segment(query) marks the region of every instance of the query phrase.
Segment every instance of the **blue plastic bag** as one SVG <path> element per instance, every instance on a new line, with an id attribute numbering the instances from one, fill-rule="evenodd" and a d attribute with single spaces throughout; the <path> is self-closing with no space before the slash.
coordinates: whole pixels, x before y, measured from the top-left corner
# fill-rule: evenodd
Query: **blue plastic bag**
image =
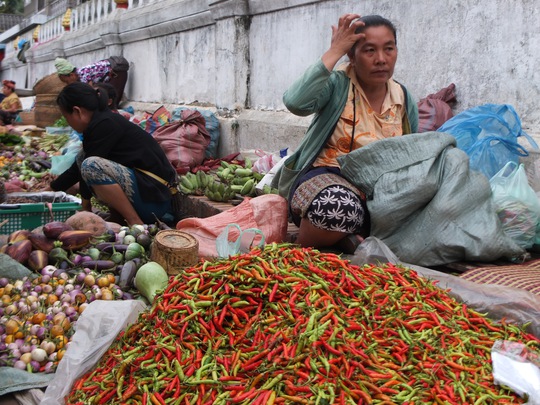
<path id="1" fill-rule="evenodd" d="M 538 150 L 538 145 L 522 128 L 519 116 L 511 105 L 484 104 L 464 111 L 456 115 L 443 124 L 437 131 L 448 133 L 456 138 L 457 146 L 470 156 L 470 168 L 480 172 L 490 179 L 509 162 L 519 163 L 519 157 L 528 156 L 528 151 L 518 143 L 518 138 L 522 136 L 528 141 L 532 149 Z"/>
<path id="2" fill-rule="evenodd" d="M 494 136 L 490 136 L 479 139 L 468 149 L 468 153 L 470 162 L 470 167 L 475 170 L 480 171 L 489 179 L 496 175 L 507 163 L 511 162 L 517 164 L 520 156 L 524 157 L 529 155 L 526 149 L 515 141 L 511 141 L 506 139 Z"/>
<path id="3" fill-rule="evenodd" d="M 255 228 L 250 228 L 243 230 L 237 223 L 232 223 L 227 225 L 217 238 L 216 241 L 216 249 L 219 257 L 224 258 L 246 252 L 250 251 L 255 244 L 255 240 L 257 237 L 259 241 L 256 245 L 260 247 L 264 247 L 265 240 L 263 232 L 259 229 Z M 230 240 L 232 231 L 239 234 L 236 239 Z"/>

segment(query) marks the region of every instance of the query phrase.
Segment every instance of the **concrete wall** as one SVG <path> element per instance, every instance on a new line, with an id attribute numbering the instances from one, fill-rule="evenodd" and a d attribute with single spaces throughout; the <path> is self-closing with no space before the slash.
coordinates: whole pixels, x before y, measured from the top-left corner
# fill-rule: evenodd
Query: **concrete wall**
<path id="1" fill-rule="evenodd" d="M 331 27 L 343 13 L 381 14 L 394 22 L 398 30 L 399 57 L 394 77 L 405 84 L 418 100 L 455 82 L 458 102 L 455 112 L 485 103 L 512 104 L 522 119 L 524 129 L 534 136 L 540 133 L 540 109 L 536 108 L 540 90 L 540 35 L 540 9 L 534 0 L 469 0 L 459 1 L 407 0 L 366 0 L 362 2 L 346 0 L 164 0 L 131 10 L 117 10 L 101 23 L 73 32 L 67 32 L 54 41 L 33 46 L 27 53 L 28 65 L 8 57 L 2 63 L 2 78 L 11 77 L 30 86 L 40 78 L 54 71 L 53 61 L 56 56 L 66 57 L 79 66 L 116 54 L 122 54 L 132 63 L 125 95 L 136 109 L 149 110 L 162 104 L 172 107 L 183 104 L 211 106 L 222 116 L 222 154 L 244 149 L 261 148 L 274 151 L 287 147 L 296 147 L 310 119 L 296 117 L 285 111 L 281 98 L 285 88 L 327 49 L 330 43 Z"/>

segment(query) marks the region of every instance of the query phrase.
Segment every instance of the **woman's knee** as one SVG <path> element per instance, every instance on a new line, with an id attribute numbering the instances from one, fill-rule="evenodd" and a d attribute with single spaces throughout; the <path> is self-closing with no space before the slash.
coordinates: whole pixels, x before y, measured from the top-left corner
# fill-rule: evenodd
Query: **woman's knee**
<path id="1" fill-rule="evenodd" d="M 92 156 L 87 158 L 83 159 L 80 164 L 80 170 L 81 176 L 86 183 L 90 184 L 109 184 L 114 183 L 112 173 L 110 169 L 109 160 L 99 157 Z"/>
<path id="2" fill-rule="evenodd" d="M 359 196 L 350 190 L 345 188 L 335 188 L 329 187 L 320 192 L 311 203 L 306 213 L 306 218 L 316 227 L 327 230 L 349 233 L 357 233 L 369 219 L 369 215 L 365 206 Z"/>

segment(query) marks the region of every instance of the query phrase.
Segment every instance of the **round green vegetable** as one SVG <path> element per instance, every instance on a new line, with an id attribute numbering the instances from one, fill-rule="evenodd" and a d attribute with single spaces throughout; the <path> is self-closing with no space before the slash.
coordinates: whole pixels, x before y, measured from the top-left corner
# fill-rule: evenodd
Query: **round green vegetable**
<path id="1" fill-rule="evenodd" d="M 168 283 L 169 278 L 164 268 L 157 262 L 150 261 L 141 266 L 137 271 L 134 282 L 136 289 L 151 303 L 152 303 L 157 292 L 164 290 Z"/>
<path id="2" fill-rule="evenodd" d="M 133 259 L 142 257 L 145 252 L 145 250 L 143 246 L 136 242 L 133 242 L 129 243 L 124 255 L 126 261 L 127 260 L 131 260 Z M 135 240 L 134 236 L 133 239 Z"/>

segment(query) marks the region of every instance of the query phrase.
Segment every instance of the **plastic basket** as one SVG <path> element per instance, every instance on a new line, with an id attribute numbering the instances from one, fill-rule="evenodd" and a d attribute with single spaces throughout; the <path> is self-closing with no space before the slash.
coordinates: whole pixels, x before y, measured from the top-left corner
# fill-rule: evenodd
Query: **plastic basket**
<path id="1" fill-rule="evenodd" d="M 62 203 L 10 204 L 6 204 L 0 205 L 0 234 L 9 234 L 18 230 L 32 230 L 49 222 L 53 221 L 64 221 L 81 209 L 81 205 L 74 202 L 60 202 Z"/>

